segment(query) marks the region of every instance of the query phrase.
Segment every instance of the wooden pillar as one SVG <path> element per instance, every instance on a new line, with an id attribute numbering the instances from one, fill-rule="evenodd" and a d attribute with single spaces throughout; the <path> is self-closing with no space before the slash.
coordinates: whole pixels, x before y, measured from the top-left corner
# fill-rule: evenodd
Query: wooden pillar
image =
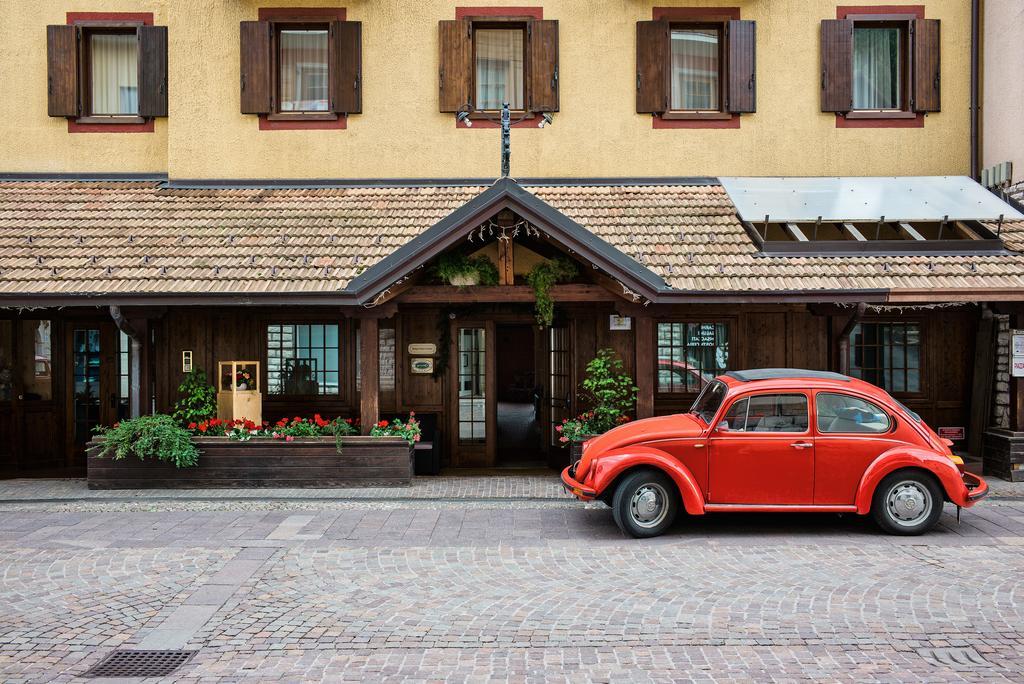
<path id="1" fill-rule="evenodd" d="M 360 347 L 359 351 L 361 371 L 360 411 L 362 431 L 364 435 L 369 434 L 370 429 L 379 421 L 379 321 L 375 318 L 365 318 L 360 321 Z"/>
<path id="2" fill-rule="evenodd" d="M 638 388 L 637 399 L 637 419 L 650 417 L 654 415 L 654 398 L 655 366 L 653 357 L 655 344 L 653 330 L 654 322 L 650 316 L 635 317 L 635 364 L 636 384 Z"/>

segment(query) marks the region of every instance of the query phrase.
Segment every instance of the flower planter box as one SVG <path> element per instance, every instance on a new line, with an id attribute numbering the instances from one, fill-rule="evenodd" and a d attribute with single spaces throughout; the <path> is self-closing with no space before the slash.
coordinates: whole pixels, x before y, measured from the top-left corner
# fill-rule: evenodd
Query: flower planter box
<path id="1" fill-rule="evenodd" d="M 413 476 L 413 447 L 401 437 L 372 437 L 353 436 L 342 438 L 342 453 L 338 454 L 334 437 L 295 438 L 292 442 L 257 437 L 247 442 L 234 441 L 224 437 L 197 437 L 192 439 L 200 450 L 198 466 L 178 469 L 172 464 L 152 460 L 99 458 L 95 454 L 101 438 L 91 442 L 87 462 L 87 480 L 89 489 L 202 488 L 271 487 L 290 488 L 372 486 L 401 486 L 411 484 Z"/>

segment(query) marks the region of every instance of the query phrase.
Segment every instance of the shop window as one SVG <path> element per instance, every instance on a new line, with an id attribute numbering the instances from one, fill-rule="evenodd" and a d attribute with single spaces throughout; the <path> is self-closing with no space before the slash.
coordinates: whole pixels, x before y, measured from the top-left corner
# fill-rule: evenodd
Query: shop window
<path id="1" fill-rule="evenodd" d="M 20 327 L 19 351 L 22 385 L 22 393 L 26 401 L 52 399 L 51 321 L 47 320 L 23 321 Z"/>
<path id="2" fill-rule="evenodd" d="M 315 396 L 336 395 L 340 393 L 340 363 L 339 326 L 335 324 L 272 324 L 267 326 L 267 394 L 272 395 L 297 396 Z"/>
<path id="3" fill-rule="evenodd" d="M 727 323 L 681 322 L 659 322 L 657 326 L 657 392 L 663 394 L 696 394 L 709 382 L 728 368 L 729 350 L 729 332 Z"/>
<path id="4" fill-rule="evenodd" d="M 849 355 L 849 374 L 880 387 L 894 394 L 908 394 L 921 392 L 921 332 L 919 323 L 861 323 L 855 326 L 850 336 Z"/>

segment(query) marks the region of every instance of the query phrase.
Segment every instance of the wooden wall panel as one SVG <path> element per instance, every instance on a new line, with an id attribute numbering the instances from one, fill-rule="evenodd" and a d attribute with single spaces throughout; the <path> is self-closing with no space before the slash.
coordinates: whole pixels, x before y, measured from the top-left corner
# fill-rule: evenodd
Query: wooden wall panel
<path id="1" fill-rule="evenodd" d="M 436 378 L 432 375 L 413 374 L 409 372 L 411 357 L 408 353 L 408 345 L 415 343 L 435 343 L 441 349 L 437 326 L 438 312 L 406 314 L 401 315 L 400 327 L 401 331 L 396 358 L 398 366 L 396 374 L 400 395 L 398 400 L 399 410 L 404 412 L 409 410 L 439 412 L 443 410 L 443 383 L 441 378 Z"/>
<path id="2" fill-rule="evenodd" d="M 790 367 L 818 370 L 829 370 L 829 352 L 828 317 L 814 315 L 806 311 L 793 311 L 786 314 L 788 340 L 786 356 L 787 360 L 786 365 Z"/>
<path id="3" fill-rule="evenodd" d="M 787 321 L 785 312 L 771 312 L 769 313 L 748 313 L 740 317 L 740 341 L 741 347 L 738 351 L 738 357 L 742 362 L 739 369 L 782 367 L 787 366 Z"/>

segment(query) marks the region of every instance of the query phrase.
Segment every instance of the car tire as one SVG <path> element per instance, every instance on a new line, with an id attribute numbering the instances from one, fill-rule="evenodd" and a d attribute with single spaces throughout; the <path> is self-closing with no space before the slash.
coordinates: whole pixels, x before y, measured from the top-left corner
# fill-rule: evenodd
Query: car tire
<path id="1" fill-rule="evenodd" d="M 923 534 L 934 527 L 941 516 L 944 502 L 943 491 L 932 476 L 919 471 L 904 471 L 896 471 L 884 478 L 875 490 L 871 510 L 872 517 L 880 528 L 889 534 L 910 536 Z"/>
<path id="2" fill-rule="evenodd" d="M 625 533 L 635 538 L 647 538 L 661 535 L 672 525 L 679 510 L 679 496 L 674 482 L 664 473 L 649 468 L 628 474 L 617 486 L 612 502 L 613 518 L 620 529 Z"/>

